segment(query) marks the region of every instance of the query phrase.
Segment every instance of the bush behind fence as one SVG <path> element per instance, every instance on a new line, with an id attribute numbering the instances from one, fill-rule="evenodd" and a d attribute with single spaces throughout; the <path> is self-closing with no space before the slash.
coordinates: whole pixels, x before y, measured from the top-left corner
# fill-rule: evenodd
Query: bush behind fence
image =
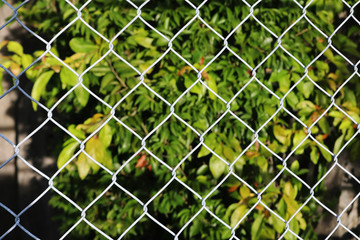
<path id="1" fill-rule="evenodd" d="M 21 224 L 21 217 L 46 194 L 51 193 L 50 205 L 58 211 L 54 219 L 60 226 L 61 239 L 307 239 L 330 238 L 342 229 L 351 237 L 359 239 L 359 229 L 342 223 L 342 215 L 357 202 L 358 194 L 348 201 L 344 209 L 336 208 L 338 196 L 328 192 L 323 182 L 333 171 L 340 171 L 357 185 L 360 181 L 346 163 L 358 160 L 360 123 L 359 41 L 360 23 L 358 1 L 279 1 L 275 4 L 271 1 L 120 1 L 100 0 L 78 1 L 27 1 L 11 5 L 3 0 L 4 6 L 15 12 L 3 27 L 16 22 L 28 31 L 28 35 L 39 42 L 40 49 L 26 49 L 16 41 L 6 41 L 0 44 L 7 52 L 1 57 L 0 74 L 10 75 L 14 81 L 12 87 L 0 90 L 1 98 L 16 90 L 32 101 L 33 110 L 46 119 L 24 139 L 16 143 L 1 135 L 14 149 L 14 155 L 2 164 L 1 168 L 18 158 L 48 182 L 48 188 L 18 214 L 0 202 L 0 206 L 15 218 L 15 224 L 0 236 L 4 238 L 16 228 L 20 228 L 32 239 L 42 238 Z M 56 136 L 54 146 L 44 146 L 57 156 L 57 171 L 47 175 L 22 156 L 22 145 L 45 127 L 52 128 Z M 333 219 L 337 224 L 323 236 L 316 229 L 320 219 Z M 23 90 L 25 81 L 33 84 L 30 92 Z"/>

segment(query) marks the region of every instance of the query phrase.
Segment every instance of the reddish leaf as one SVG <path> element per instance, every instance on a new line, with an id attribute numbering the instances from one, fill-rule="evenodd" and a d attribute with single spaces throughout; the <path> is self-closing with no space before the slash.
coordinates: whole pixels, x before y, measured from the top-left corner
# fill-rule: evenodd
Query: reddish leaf
<path id="1" fill-rule="evenodd" d="M 248 157 L 250 157 L 259 156 L 258 152 L 253 151 L 249 150 L 251 151 L 247 151 L 245 155 Z"/>
<path id="2" fill-rule="evenodd" d="M 240 185 L 234 185 L 232 186 L 228 189 L 229 194 L 230 193 L 231 193 L 235 191 L 236 191 L 239 186 Z"/>
<path id="3" fill-rule="evenodd" d="M 135 164 L 135 168 L 142 168 L 146 166 L 147 165 L 146 156 L 147 155 L 142 155 L 138 160 L 136 166 Z"/>
<path id="4" fill-rule="evenodd" d="M 202 65 L 204 64 L 204 57 L 201 57 L 199 64 Z"/>
<path id="5" fill-rule="evenodd" d="M 207 71 L 206 73 L 205 71 L 201 73 L 202 77 L 206 79 L 207 80 L 209 80 L 209 74 L 208 76 Z"/>
<path id="6" fill-rule="evenodd" d="M 252 73 L 251 70 L 247 70 L 248 75 L 251 77 L 252 77 Z"/>
<path id="7" fill-rule="evenodd" d="M 322 136 L 322 140 L 325 140 L 329 135 L 330 134 L 325 134 Z"/>
<path id="8" fill-rule="evenodd" d="M 150 164 L 147 166 L 147 169 L 150 171 L 152 171 L 152 168 Z"/>

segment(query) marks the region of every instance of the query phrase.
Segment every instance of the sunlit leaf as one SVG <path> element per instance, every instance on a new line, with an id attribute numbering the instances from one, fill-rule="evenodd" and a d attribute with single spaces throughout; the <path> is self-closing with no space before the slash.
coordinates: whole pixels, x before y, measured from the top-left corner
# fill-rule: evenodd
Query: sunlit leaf
<path id="1" fill-rule="evenodd" d="M 66 85 L 73 86 L 77 84 L 78 82 L 78 77 L 70 70 L 66 67 L 63 67 L 60 72 L 60 79 L 62 83 Z"/>
<path id="2" fill-rule="evenodd" d="M 65 146 L 60 153 L 58 157 L 57 164 L 57 165 L 59 169 L 73 156 L 76 149 L 78 148 L 79 144 L 79 143 L 74 140 L 74 141 Z"/>
<path id="3" fill-rule="evenodd" d="M 99 138 L 102 143 L 103 143 L 104 147 L 106 147 L 110 146 L 112 139 L 113 132 L 111 127 L 107 124 L 100 130 L 99 134 Z"/>
<path id="4" fill-rule="evenodd" d="M 45 89 L 47 84 L 53 75 L 55 73 L 52 71 L 48 71 L 43 73 L 36 79 L 36 80 L 31 93 L 31 97 L 38 101 L 39 101 L 41 95 Z M 36 111 L 37 109 L 37 104 L 34 102 L 32 102 L 33 109 Z"/>
<path id="5" fill-rule="evenodd" d="M 226 168 L 226 164 L 221 160 L 214 155 L 210 158 L 209 167 L 211 172 L 214 178 L 217 179 L 223 174 Z"/>
<path id="6" fill-rule="evenodd" d="M 9 41 L 7 45 L 7 47 L 8 51 L 13 52 L 19 55 L 23 55 L 23 48 L 21 44 L 17 42 L 13 41 Z"/>
<path id="7" fill-rule="evenodd" d="M 84 40 L 86 39 L 80 38 L 74 38 L 70 40 L 69 45 L 72 50 L 76 53 L 89 53 L 97 50 L 99 47 L 91 42 Z"/>
<path id="8" fill-rule="evenodd" d="M 262 226 L 264 222 L 264 215 L 260 214 L 262 215 L 257 215 L 257 216 L 251 227 L 251 240 L 259 240 L 260 238 L 261 233 L 262 229 Z"/>
<path id="9" fill-rule="evenodd" d="M 77 168 L 78 166 L 78 171 L 79 175 L 82 180 L 86 178 L 86 177 L 90 171 L 90 165 L 85 154 L 81 153 L 78 158 L 76 162 Z"/>
<path id="10" fill-rule="evenodd" d="M 248 209 L 247 208 L 245 205 L 241 205 L 235 209 L 231 216 L 230 221 L 230 225 L 232 228 L 235 227 L 235 226 L 241 219 L 246 213 Z"/>

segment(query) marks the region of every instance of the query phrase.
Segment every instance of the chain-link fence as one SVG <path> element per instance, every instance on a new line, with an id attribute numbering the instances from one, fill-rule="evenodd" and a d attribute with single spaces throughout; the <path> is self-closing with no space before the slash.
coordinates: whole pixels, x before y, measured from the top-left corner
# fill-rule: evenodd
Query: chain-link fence
<path id="1" fill-rule="evenodd" d="M 14 12 L 1 29 L 16 21 L 31 35 L 46 45 L 46 49 L 19 72 L 13 71 L 13 66 L 0 65 L 4 72 L 13 78 L 13 85 L 4 91 L 0 99 L 6 98 L 8 94 L 16 90 L 30 100 L 42 111 L 47 112 L 43 122 L 20 141 L 15 143 L 0 133 L 0 137 L 13 147 L 13 155 L 0 165 L 0 170 L 17 159 L 25 164 L 48 182 L 47 188 L 24 208 L 17 212 L 0 202 L 0 207 L 13 217 L 16 222 L 5 232 L 0 232 L 0 239 L 4 239 L 18 227 L 33 239 L 40 239 L 31 230 L 22 225 L 22 217 L 49 192 L 60 197 L 73 207 L 78 217 L 59 239 L 66 239 L 80 224 L 85 224 L 106 239 L 115 239 L 108 232 L 104 231 L 101 223 L 89 220 L 89 210 L 108 194 L 109 190 L 116 188 L 126 193 L 127 197 L 141 206 L 141 213 L 120 233 L 115 233 L 118 239 L 126 238 L 129 233 L 146 218 L 159 226 L 169 234 L 169 239 L 183 238 L 182 234 L 194 224 L 194 220 L 204 213 L 230 232 L 228 239 L 243 239 L 238 231 L 248 219 L 253 219 L 250 239 L 269 239 L 263 235 L 253 236 L 266 224 L 251 215 L 260 211 L 268 221 L 269 226 L 283 224 L 278 233 L 268 235 L 280 239 L 311 239 L 299 233 L 308 231 L 301 215 L 311 201 L 336 219 L 336 225 L 323 236 L 329 240 L 339 228 L 345 229 L 349 238 L 360 239 L 358 232 L 342 222 L 342 217 L 358 199 L 360 192 L 346 203 L 346 207 L 336 212 L 315 195 L 316 191 L 337 168 L 348 176 L 350 180 L 360 184 L 358 177 L 344 166 L 350 159 L 341 164 L 338 157 L 347 150 L 348 145 L 356 141 L 360 130 L 359 119 L 355 107 L 350 112 L 336 99 L 341 95 L 348 94 L 342 89 L 359 75 L 358 69 L 359 61 L 350 58 L 333 43 L 333 38 L 351 21 L 354 32 L 358 31 L 360 24 L 354 13 L 360 2 L 350 3 L 344 0 L 338 2 L 344 7 L 340 21 L 331 32 L 321 29 L 309 15 L 308 8 L 317 1 L 290 1 L 301 14 L 284 29 L 273 29 L 273 22 L 258 19 L 256 12 L 261 4 L 276 4 L 276 2 L 260 1 L 254 2 L 240 1 L 249 11 L 233 29 L 223 36 L 216 27 L 202 17 L 202 11 L 210 1 L 195 4 L 187 0 L 182 3 L 195 11 L 194 15 L 185 22 L 171 38 L 153 25 L 151 20 L 143 17 L 143 10 L 150 4 L 150 0 L 142 2 L 127 1 L 136 12 L 135 16 L 111 38 L 90 24 L 82 15 L 92 0 L 81 4 L 66 0 L 66 5 L 71 7 L 76 16 L 54 36 L 47 40 L 28 27 L 19 17 L 18 11 L 31 2 L 25 1 L 15 6 L 3 0 L 3 4 Z M 59 167 L 57 171 L 48 175 L 32 164 L 23 156 L 22 146 L 48 123 L 52 123 L 73 140 L 73 153 Z M 22 88 L 20 83 L 28 70 L 46 58 L 51 57 L 61 63 L 61 69 L 68 69 L 70 75 L 75 75 L 76 83 L 50 106 L 43 103 L 34 94 L 30 94 Z M 63 172 L 67 171 L 75 160 L 79 162 L 81 154 L 90 161 L 89 165 L 102 171 L 111 178 L 105 189 L 84 206 L 78 203 L 78 199 L 65 193 L 54 184 Z M 61 35 L 80 22 L 106 45 L 107 50 L 80 72 L 73 68 L 68 59 L 63 59 L 52 49 L 56 41 Z M 79 87 L 83 89 L 97 102 L 107 109 L 108 113 L 84 138 L 70 130 L 68 126 L 55 118 L 54 113 Z M 85 76 L 111 55 L 115 56 L 122 66 L 134 72 L 138 81 L 112 105 L 88 86 Z M 165 42 L 165 50 L 150 63 L 140 69 L 127 59 L 123 54 L 119 54 L 116 48 L 117 39 L 123 36 L 130 26 L 136 21 L 141 23 Z M 97 159 L 95 152 L 102 150 L 93 145 L 94 150 L 89 149 L 90 144 L 111 122 L 115 122 L 134 136 L 141 146 L 128 158 L 115 168 L 111 168 L 105 161 Z M 157 198 L 163 196 L 170 185 L 177 183 L 185 189 L 200 203 L 200 207 L 190 214 L 185 223 L 176 230 L 166 222 L 159 220 L 149 209 Z M 142 87 L 164 105 L 164 116 L 155 127 L 141 134 L 117 114 L 117 109 L 128 101 L 138 101 L 130 96 Z M 196 77 L 176 99 L 170 101 L 165 94 L 160 94 L 147 81 L 147 75 L 170 54 L 176 55 L 186 67 L 176 71 L 194 71 Z M 169 171 L 171 176 L 145 201 L 129 190 L 137 187 L 119 183 L 118 178 L 131 162 L 136 164 L 135 168 L 152 167 L 144 160 L 146 155 Z M 163 127 L 170 121 L 177 121 L 199 139 L 175 164 L 171 164 L 153 151 L 151 144 L 167 144 L 160 140 L 150 141 L 153 135 L 164 130 Z M 194 22 L 198 22 L 222 43 L 222 47 L 211 58 L 201 59 L 201 67 L 195 65 L 174 43 Z M 201 91 L 207 91 L 212 100 L 221 102 L 225 107 L 211 124 L 200 130 L 198 126 L 177 112 L 177 106 L 200 85 Z M 220 84 L 213 86 L 208 73 L 222 55 L 232 53 L 238 62 L 247 68 L 248 78 L 230 98 L 223 97 L 219 91 Z M 275 41 L 273 47 L 269 52 L 261 51 L 263 56 L 260 61 L 249 61 L 230 46 L 231 38 L 238 34 L 246 23 L 252 20 Z M 264 92 L 262 94 L 275 99 L 277 106 L 266 119 L 257 128 L 250 121 L 256 121 L 256 116 L 245 121 L 231 108 L 238 97 L 248 90 L 253 83 Z M 221 122 L 228 121 L 228 116 L 235 120 L 245 128 L 253 137 L 239 152 L 229 154 L 217 151 L 206 139 Z M 302 74 L 279 95 L 265 80 L 258 77 L 264 66 L 279 51 L 302 69 Z M 178 171 L 192 155 L 200 155 L 198 151 L 208 153 L 221 161 L 210 160 L 209 166 L 213 177 L 218 179 L 216 183 L 206 194 L 198 193 L 191 184 L 179 177 Z M 308 24 L 319 35 L 318 39 L 325 39 L 323 48 L 319 47 L 315 57 L 305 63 L 287 47 L 289 43 L 283 40 L 300 22 Z M 245 157 L 251 158 L 255 154 L 254 147 L 270 153 L 267 157 L 280 166 L 278 171 L 272 168 L 272 178 L 260 189 L 255 185 L 247 181 L 247 171 L 237 172 L 236 165 Z M 280 186 L 279 181 L 285 174 L 299 182 L 307 195 L 300 203 L 296 203 L 293 211 L 286 215 L 279 213 L 279 204 L 267 204 L 267 193 L 275 186 Z M 328 156 L 331 160 L 328 166 L 312 184 L 300 177 L 293 156 L 302 154 L 303 146 L 311 141 L 318 150 L 313 154 Z M 300 86 L 304 86 L 306 92 L 314 89 L 324 96 L 327 105 L 312 120 L 311 124 L 292 110 L 294 107 L 287 103 Z M 261 134 L 279 114 L 286 114 L 305 131 L 296 141 L 288 138 L 289 132 L 283 128 L 274 133 L 276 139 L 285 146 L 289 140 L 293 144 L 288 153 L 280 153 L 261 138 Z M 227 221 L 214 206 L 209 206 L 209 199 L 224 185 L 228 186 L 229 179 L 234 179 L 240 183 L 229 187 L 228 194 L 240 189 L 240 196 L 248 195 L 255 199 L 248 207 L 238 207 L 247 204 L 249 200 L 237 202 L 229 212 L 231 220 Z M 337 143 L 337 149 L 331 150 L 324 142 L 327 137 L 324 133 L 321 138 L 315 136 L 322 122 L 332 112 L 341 113 L 340 122 L 347 120 L 352 129 L 352 134 L 344 135 Z M 339 68 L 347 68 L 351 73 L 340 83 L 336 83 L 332 91 L 327 90 L 314 73 L 314 67 L 325 56 L 329 57 L 330 51 L 339 57 L 329 61 L 328 65 L 334 64 Z M 283 191 L 288 191 L 296 196 L 299 189 L 285 183 Z M 330 85 L 343 73 L 340 71 L 326 77 Z M 291 201 L 283 196 L 287 209 L 291 209 Z M 304 101 L 307 107 L 317 109 L 317 105 Z M 147 42 L 146 34 L 140 41 L 143 47 Z M 266 72 L 274 73 L 278 70 L 266 68 Z M 88 174 L 90 167 L 83 174 L 84 179 Z M 359 100 L 355 94 L 354 101 L 358 104 Z M 163 76 L 158 76 L 157 81 L 162 81 Z M 229 155 L 235 155 L 234 159 L 229 159 Z M 268 163 L 257 163 L 261 167 Z M 341 66 L 339 58 L 345 63 Z M 88 42 L 79 42 L 84 46 Z M 242 41 L 253 41 L 245 38 Z M 114 136 L 118 133 L 107 133 Z M 201 182 L 200 178 L 193 180 Z M 293 222 L 298 222 L 296 228 Z M 281 78 L 280 74 L 274 77 Z M 232 123 L 234 128 L 238 126 Z"/>

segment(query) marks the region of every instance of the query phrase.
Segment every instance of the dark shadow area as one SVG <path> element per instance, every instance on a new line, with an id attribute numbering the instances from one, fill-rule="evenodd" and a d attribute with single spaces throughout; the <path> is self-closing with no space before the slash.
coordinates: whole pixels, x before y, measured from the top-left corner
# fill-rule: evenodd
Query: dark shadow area
<path id="1" fill-rule="evenodd" d="M 37 173 L 23 163 L 19 157 L 13 159 L 0 170 L 0 202 L 17 214 L 39 197 L 48 187 L 48 180 Z M 49 125 L 45 125 L 39 133 L 31 137 L 31 142 L 26 141 L 20 148 L 20 155 L 33 166 L 49 177 L 57 170 L 55 158 L 56 154 L 53 148 L 59 140 L 56 136 L 56 132 L 51 129 Z M 57 224 L 52 220 L 57 212 L 48 205 L 51 194 L 57 194 L 50 190 L 38 200 L 38 201 L 20 216 L 20 224 L 37 237 L 41 239 L 58 239 L 59 237 Z M 14 119 L 15 144 L 17 144 L 25 137 L 37 128 L 40 124 L 46 120 L 47 116 L 39 111 L 34 112 L 31 102 L 25 95 L 15 88 L 12 92 L 16 97 L 11 103 L 7 110 L 6 114 Z M 29 33 L 25 30 L 21 28 L 12 28 L 4 40 L 13 40 L 21 43 L 25 51 L 31 49 L 31 51 L 39 49 L 44 49 L 44 45 L 39 44 L 39 40 L 34 37 L 29 37 Z M 4 234 L 15 222 L 14 217 L 2 208 L 0 208 L 0 235 Z M 8 234 L 4 239 L 33 239 L 18 227 Z M 28 81 L 24 74 L 20 79 L 20 86 L 26 93 L 30 94 L 33 83 Z M 4 80 L 10 87 L 13 86 L 13 81 L 8 74 L 4 74 Z M 6 51 L 2 49 L 1 54 L 6 55 Z M 6 171 L 5 168 L 12 168 Z"/>

